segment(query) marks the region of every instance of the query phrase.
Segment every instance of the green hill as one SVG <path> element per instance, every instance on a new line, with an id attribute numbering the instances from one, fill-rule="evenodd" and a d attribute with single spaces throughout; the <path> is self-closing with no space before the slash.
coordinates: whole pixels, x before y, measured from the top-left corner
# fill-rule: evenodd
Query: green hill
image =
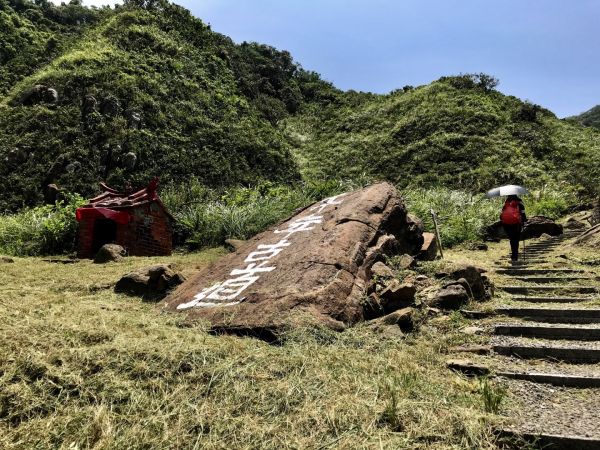
<path id="1" fill-rule="evenodd" d="M 505 181 L 539 185 L 564 181 L 583 192 L 597 189 L 600 146 L 600 132 L 555 117 L 550 111 L 497 92 L 495 79 L 486 75 L 446 76 L 428 85 L 415 88 L 409 87 L 384 95 L 339 91 L 316 74 L 302 69 L 287 52 L 254 43 L 235 44 L 227 37 L 215 32 L 183 8 L 161 0 L 126 0 L 122 7 L 97 9 L 82 7 L 77 0 L 57 7 L 44 0 L 0 0 L 0 20 L 2 25 L 0 111 L 0 212 L 41 203 L 46 185 L 52 183 L 87 196 L 93 194 L 100 179 L 118 188 L 141 185 L 157 174 L 166 182 L 185 183 L 192 178 L 206 186 L 252 185 L 266 180 L 289 183 L 301 180 L 384 178 L 402 185 L 419 186 L 437 184 L 477 191 Z"/>
<path id="2" fill-rule="evenodd" d="M 235 45 L 229 38 L 214 32 L 184 9 L 165 1 L 129 2 L 115 10 L 94 10 L 74 5 L 55 7 L 43 2 L 34 4 L 26 0 L 0 0 L 2 22 L 18 24 L 7 36 L 15 48 L 21 45 L 19 38 L 33 42 L 17 56 L 6 53 L 2 57 L 14 74 L 5 84 L 0 102 L 0 211 L 41 202 L 44 187 L 51 183 L 88 195 L 95 191 L 98 179 L 119 187 L 144 183 L 157 174 L 166 182 L 198 177 L 204 184 L 212 186 L 256 182 L 263 179 L 293 181 L 300 177 L 285 138 L 276 125 L 280 119 L 297 111 L 304 103 L 325 98 L 333 88 L 317 76 L 298 67 L 289 54 L 260 44 Z M 49 40 L 61 35 L 66 30 L 54 52 L 45 53 Z M 58 20 L 69 11 L 74 15 L 71 25 Z M 58 99 L 44 98 L 49 88 L 57 91 Z M 44 86 L 39 96 L 34 86 Z"/>
<path id="3" fill-rule="evenodd" d="M 312 108 L 307 114 L 286 120 L 286 130 L 305 175 L 316 178 L 339 176 L 354 178 L 363 175 L 391 180 L 401 186 L 442 184 L 475 192 L 485 190 L 494 185 L 512 182 L 540 186 L 547 183 L 566 182 L 585 191 L 597 190 L 598 166 L 600 159 L 600 133 L 557 119 L 551 111 L 494 90 L 497 81 L 487 75 L 463 75 L 442 78 L 428 85 L 415 88 L 409 87 L 384 95 L 349 92 L 338 97 L 339 101 L 326 107 Z"/>
<path id="4" fill-rule="evenodd" d="M 594 127 L 595 128 L 600 129 L 600 105 L 597 105 L 589 110 L 577 116 L 573 116 L 568 118 L 568 120 L 578 123 L 584 126 Z"/>

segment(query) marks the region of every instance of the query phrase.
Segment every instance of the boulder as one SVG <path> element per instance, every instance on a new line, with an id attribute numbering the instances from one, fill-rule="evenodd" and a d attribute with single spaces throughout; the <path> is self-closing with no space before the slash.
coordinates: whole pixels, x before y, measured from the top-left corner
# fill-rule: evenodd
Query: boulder
<path id="1" fill-rule="evenodd" d="M 378 330 L 385 329 L 390 326 L 394 326 L 403 331 L 410 331 L 414 329 L 415 325 L 415 319 L 414 321 L 415 311 L 413 308 L 407 307 L 386 315 L 377 319 L 371 320 L 368 325 L 371 329 Z"/>
<path id="2" fill-rule="evenodd" d="M 332 197 L 313 204 L 292 217 L 247 241 L 234 253 L 230 253 L 205 270 L 192 277 L 166 298 L 163 306 L 167 311 L 187 311 L 187 321 L 209 321 L 213 331 L 252 335 L 267 338 L 279 330 L 297 326 L 318 325 L 340 330 L 365 319 L 370 305 L 365 299 L 373 264 L 379 259 L 382 252 L 392 248 L 399 253 L 415 254 L 422 246 L 422 225 L 407 215 L 405 206 L 397 190 L 389 183 L 379 183 L 357 191 Z"/>
<path id="3" fill-rule="evenodd" d="M 469 295 L 467 291 L 463 286 L 456 284 L 441 288 L 429 302 L 429 306 L 435 307 L 447 310 L 456 310 L 468 302 L 469 298 Z"/>
<path id="4" fill-rule="evenodd" d="M 116 262 L 122 260 L 126 255 L 126 251 L 122 246 L 115 244 L 104 244 L 97 253 L 94 259 L 94 263 L 100 264 L 110 262 Z"/>
<path id="5" fill-rule="evenodd" d="M 17 104 L 28 106 L 44 103 L 52 104 L 57 103 L 59 98 L 58 93 L 56 90 L 45 85 L 36 85 L 24 92 L 17 102 Z"/>
<path id="6" fill-rule="evenodd" d="M 415 304 L 416 287 L 410 283 L 401 283 L 397 280 L 393 280 L 381 293 L 379 302 L 382 309 L 385 314 L 390 313 L 400 308 L 401 308 Z"/>
<path id="7" fill-rule="evenodd" d="M 472 296 L 475 300 L 484 300 L 490 298 L 489 294 L 486 290 L 486 286 L 482 274 L 484 270 L 471 265 L 465 265 L 457 268 L 450 273 L 450 277 L 455 280 L 465 279 L 470 289 Z M 469 292 L 468 288 L 466 292 Z"/>
<path id="8" fill-rule="evenodd" d="M 391 268 L 388 267 L 388 266 L 381 262 L 377 262 L 372 266 L 371 271 L 372 276 L 374 276 L 380 278 L 391 278 L 395 275 L 394 274 Z"/>
<path id="9" fill-rule="evenodd" d="M 521 236 L 522 239 L 527 239 L 539 237 L 543 234 L 547 234 L 551 236 L 557 236 L 563 234 L 563 227 L 551 219 L 543 216 L 533 216 L 527 221 L 523 229 Z"/>
<path id="10" fill-rule="evenodd" d="M 436 238 L 434 233 L 423 233 L 423 237 L 424 241 L 421 249 L 418 256 L 420 260 L 431 261 L 436 259 L 438 250 Z"/>
<path id="11" fill-rule="evenodd" d="M 141 296 L 147 300 L 158 300 L 163 298 L 171 290 L 183 282 L 185 279 L 182 275 L 173 271 L 170 265 L 159 264 L 139 269 L 124 275 L 115 285 L 115 292 L 128 294 L 134 296 Z"/>
<path id="12" fill-rule="evenodd" d="M 565 229 L 574 230 L 583 230 L 589 227 L 588 226 L 585 222 L 584 222 L 577 219 L 573 217 L 571 217 L 566 220 L 564 227 Z"/>
<path id="13" fill-rule="evenodd" d="M 453 280 L 444 284 L 443 287 L 447 287 L 455 285 L 459 285 L 463 287 L 469 295 L 470 298 L 473 298 L 471 286 L 465 278 L 461 278 L 457 280 Z"/>

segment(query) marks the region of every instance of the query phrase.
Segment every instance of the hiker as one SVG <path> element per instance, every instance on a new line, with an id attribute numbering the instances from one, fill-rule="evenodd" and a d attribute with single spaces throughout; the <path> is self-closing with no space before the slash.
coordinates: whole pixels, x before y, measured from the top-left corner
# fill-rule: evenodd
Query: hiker
<path id="1" fill-rule="evenodd" d="M 518 261 L 518 255 L 521 231 L 524 223 L 527 220 L 524 205 L 521 199 L 516 195 L 508 195 L 504 204 L 500 218 L 504 229 L 510 241 L 511 251 L 511 261 Z"/>

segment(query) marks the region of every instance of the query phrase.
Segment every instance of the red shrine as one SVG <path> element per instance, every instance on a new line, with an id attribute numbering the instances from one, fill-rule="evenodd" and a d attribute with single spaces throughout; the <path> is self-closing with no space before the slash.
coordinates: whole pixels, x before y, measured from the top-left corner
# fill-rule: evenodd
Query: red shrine
<path id="1" fill-rule="evenodd" d="M 130 194 L 120 193 L 101 183 L 104 192 L 76 211 L 76 218 L 79 223 L 78 242 L 78 258 L 92 258 L 104 244 L 113 243 L 120 245 L 132 256 L 151 256 L 170 255 L 172 251 L 172 236 L 174 219 L 166 209 L 156 193 L 159 179 L 155 178 L 144 188 Z"/>

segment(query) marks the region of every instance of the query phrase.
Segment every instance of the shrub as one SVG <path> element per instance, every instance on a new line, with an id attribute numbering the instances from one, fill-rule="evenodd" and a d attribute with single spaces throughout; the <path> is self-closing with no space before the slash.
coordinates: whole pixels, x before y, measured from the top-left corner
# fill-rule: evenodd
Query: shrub
<path id="1" fill-rule="evenodd" d="M 67 194 L 65 200 L 58 202 L 54 205 L 46 205 L 24 210 L 16 214 L 0 216 L 0 252 L 16 256 L 32 256 L 48 254 L 61 254 L 70 252 L 74 250 L 77 225 L 75 217 L 75 210 L 84 203 L 83 198 L 76 194 Z"/>

